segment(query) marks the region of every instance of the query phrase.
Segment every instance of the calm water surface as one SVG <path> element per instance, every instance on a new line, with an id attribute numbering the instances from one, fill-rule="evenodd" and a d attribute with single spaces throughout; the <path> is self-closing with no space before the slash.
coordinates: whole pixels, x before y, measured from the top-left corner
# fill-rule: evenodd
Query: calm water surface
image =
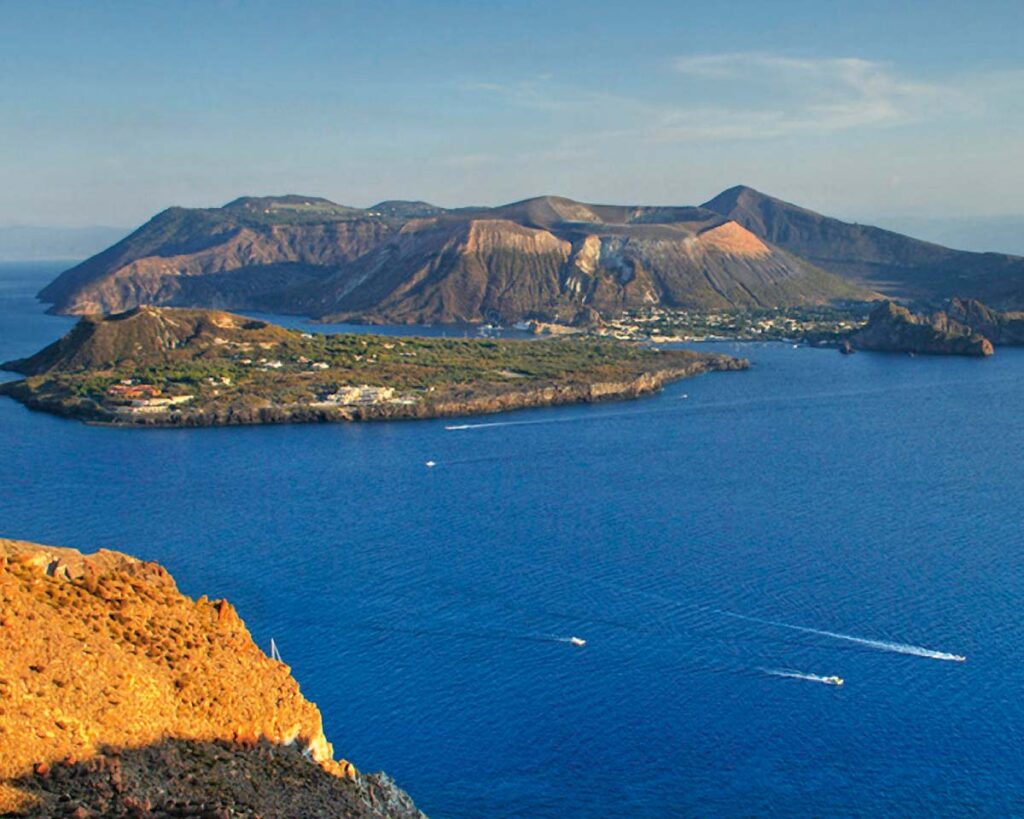
<path id="1" fill-rule="evenodd" d="M 1024 498 L 1024 351 L 1001 350 L 990 361 L 837 353 L 781 345 L 719 345 L 754 362 L 750 372 L 716 374 L 676 384 L 657 397 L 637 402 L 519 412 L 468 421 L 469 429 L 447 430 L 452 421 L 149 431 L 101 429 L 32 412 L 0 398 L 0 534 L 91 550 L 103 545 L 162 562 L 185 592 L 231 598 L 261 645 L 273 636 L 308 696 L 320 706 L 335 749 L 364 769 L 386 768 L 432 817 L 560 817 L 791 814 L 1024 814 L 1021 511 Z M 0 265 L 0 360 L 30 353 L 67 330 L 72 320 L 45 316 L 31 295 L 59 269 L 42 265 Z M 967 663 L 945 662 L 737 617 L 731 614 L 966 655 Z M 843 676 L 844 688 L 769 674 L 765 669 Z M 573 634 L 588 640 L 583 649 L 563 641 Z"/>

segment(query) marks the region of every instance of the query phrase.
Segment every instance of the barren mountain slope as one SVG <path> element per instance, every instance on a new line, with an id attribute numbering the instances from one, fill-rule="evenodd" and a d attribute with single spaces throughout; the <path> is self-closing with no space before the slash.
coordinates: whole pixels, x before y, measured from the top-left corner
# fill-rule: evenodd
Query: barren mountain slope
<path id="1" fill-rule="evenodd" d="M 869 293 L 763 241 L 715 212 L 700 208 L 591 205 L 557 197 L 542 197 L 495 208 L 442 209 L 422 202 L 384 202 L 364 211 L 301 196 L 238 200 L 218 209 L 165 211 L 114 247 L 65 272 L 39 294 L 58 313 L 120 312 L 144 303 L 290 312 L 316 316 L 355 316 L 374 321 L 408 322 L 509 321 L 531 317 L 568 320 L 652 304 L 698 308 L 775 306 L 872 297 Z"/>

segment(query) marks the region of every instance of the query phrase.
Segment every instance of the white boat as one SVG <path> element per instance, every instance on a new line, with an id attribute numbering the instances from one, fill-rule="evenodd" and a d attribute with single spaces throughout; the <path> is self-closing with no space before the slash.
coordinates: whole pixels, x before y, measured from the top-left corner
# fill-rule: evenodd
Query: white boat
<path id="1" fill-rule="evenodd" d="M 436 466 L 436 462 L 432 460 L 429 460 L 425 462 L 425 466 L 429 468 Z"/>
<path id="2" fill-rule="evenodd" d="M 568 639 L 570 643 L 576 646 L 580 646 L 581 647 L 586 645 L 586 640 L 576 636 L 572 636 Z"/>
<path id="3" fill-rule="evenodd" d="M 844 685 L 844 679 L 838 676 L 829 676 L 822 678 L 822 682 L 831 685 L 840 686 Z"/>

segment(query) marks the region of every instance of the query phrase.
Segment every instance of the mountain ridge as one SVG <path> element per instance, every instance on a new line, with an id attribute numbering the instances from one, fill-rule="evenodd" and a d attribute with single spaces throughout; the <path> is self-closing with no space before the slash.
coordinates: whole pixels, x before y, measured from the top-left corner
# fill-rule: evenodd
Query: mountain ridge
<path id="1" fill-rule="evenodd" d="M 738 185 L 724 191 L 701 206 L 736 221 L 762 239 L 808 260 L 815 265 L 863 286 L 892 297 L 938 303 L 954 296 L 976 299 L 1003 307 L 1024 306 L 1024 258 L 1001 253 L 983 253 L 956 250 L 874 226 L 845 222 L 763 193 L 745 185 Z"/>
<path id="2" fill-rule="evenodd" d="M 1024 258 L 1003 254 L 960 251 L 867 225 L 846 223 L 738 184 L 699 206 L 589 204 L 551 194 L 491 207 L 444 208 L 419 200 L 388 200 L 360 209 L 315 196 L 242 196 L 217 209 L 167 208 L 121 241 L 61 274 L 38 294 L 57 313 L 121 312 L 144 303 L 302 314 L 321 319 L 393 323 L 506 322 L 532 318 L 560 322 L 587 322 L 598 316 L 655 306 L 700 310 L 777 307 L 888 297 L 938 303 L 958 295 L 1009 310 L 1024 305 Z"/>
<path id="3" fill-rule="evenodd" d="M 240 197 L 217 209 L 168 208 L 114 246 L 64 272 L 38 294 L 54 312 L 76 314 L 121 312 L 143 303 L 299 313 L 312 316 L 406 323 L 514 321 L 527 317 L 569 322 L 656 304 L 700 309 L 819 303 L 832 300 L 872 298 L 872 294 L 765 242 L 718 214 L 704 208 L 589 204 L 555 196 L 536 197 L 496 207 L 441 208 L 419 201 L 386 201 L 362 210 L 315 197 L 289 195 L 278 197 Z"/>
<path id="4" fill-rule="evenodd" d="M 61 274 L 38 294 L 59 313 L 119 312 L 144 304 L 293 313 L 324 319 L 395 323 L 508 322 L 532 318 L 571 323 L 653 306 L 700 310 L 776 307 L 889 297 L 938 302 L 956 295 L 1011 309 L 1024 299 L 1024 258 L 954 250 L 875 227 L 843 222 L 741 185 L 726 190 L 699 206 L 652 206 L 585 203 L 550 194 L 492 207 L 443 208 L 420 200 L 385 200 L 369 208 L 357 208 L 306 195 L 240 197 L 217 209 L 168 208 L 117 244 Z"/>

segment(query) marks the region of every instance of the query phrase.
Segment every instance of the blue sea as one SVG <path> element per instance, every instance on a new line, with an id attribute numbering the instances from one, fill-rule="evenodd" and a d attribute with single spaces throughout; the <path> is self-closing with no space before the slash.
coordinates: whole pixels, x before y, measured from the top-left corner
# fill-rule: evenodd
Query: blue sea
<path id="1" fill-rule="evenodd" d="M 166 564 L 185 593 L 230 598 L 262 646 L 273 637 L 308 697 L 319 705 L 336 751 L 364 770 L 386 769 L 432 817 L 634 817 L 792 815 L 1024 815 L 1024 415 L 1024 350 L 1002 349 L 989 360 L 868 354 L 847 355 L 790 345 L 722 343 L 703 347 L 747 356 L 753 368 L 677 382 L 655 397 L 632 402 L 535 410 L 457 421 L 140 431 L 97 428 L 31 411 L 0 398 L 0 535 L 86 549 L 114 548 Z M 58 265 L 0 266 L 0 360 L 28 354 L 67 331 L 73 320 L 47 316 L 31 295 L 60 269 Z M 845 678 L 841 688 L 779 672 Z"/>

